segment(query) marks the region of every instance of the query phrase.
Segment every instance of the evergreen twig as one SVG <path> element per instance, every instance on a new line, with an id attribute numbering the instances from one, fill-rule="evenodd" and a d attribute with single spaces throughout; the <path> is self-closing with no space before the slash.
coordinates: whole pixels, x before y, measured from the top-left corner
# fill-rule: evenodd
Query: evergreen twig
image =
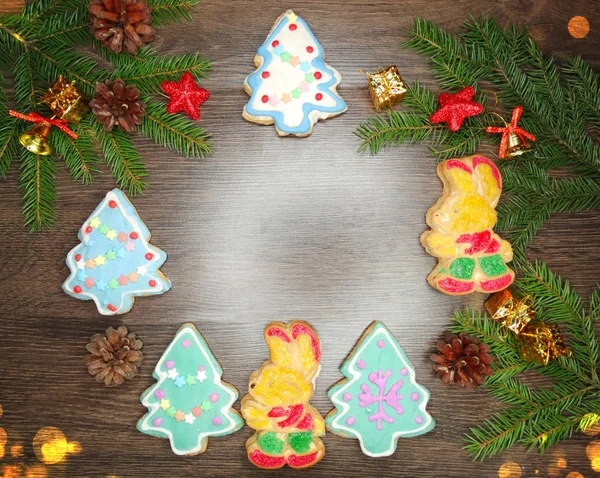
<path id="1" fill-rule="evenodd" d="M 137 55 L 115 54 L 101 47 L 90 31 L 86 0 L 33 0 L 28 2 L 21 15 L 7 15 L 0 17 L 0 70 L 10 71 L 14 80 L 14 98 L 21 112 L 40 111 L 39 96 L 61 75 L 75 83 L 87 97 L 94 97 L 96 83 L 108 78 L 122 77 L 127 83 L 135 84 L 146 99 L 148 113 L 138 131 L 159 144 L 190 157 L 201 157 L 211 152 L 210 135 L 185 117 L 167 115 L 161 98 L 157 103 L 155 92 L 162 80 L 177 80 L 185 70 L 203 79 L 210 68 L 210 62 L 198 53 L 169 56 L 158 55 L 148 46 L 140 50 Z M 89 115 L 79 125 L 70 125 L 80 137 L 76 141 L 57 130 L 53 131 L 50 138 L 56 156 L 63 159 L 74 180 L 80 180 L 85 184 L 91 183 L 98 164 L 97 155 L 101 150 L 105 162 L 117 182 L 131 194 L 142 193 L 146 187 L 147 171 L 131 137 L 119 131 L 104 132 L 93 116 Z M 54 222 L 54 182 L 55 166 L 53 157 L 37 158 L 25 152 L 20 154 L 21 170 L 21 185 L 25 223 L 34 231 L 49 226 Z M 0 176 L 5 176 L 18 150 L 18 136 L 26 126 L 11 118 L 0 124 Z M 190 19 L 190 10 L 199 0 L 148 0 L 153 9 L 153 17 L 157 25 Z M 0 74 L 0 113 L 7 119 L 8 101 L 4 92 L 4 79 Z M 104 69 L 80 47 L 91 47 L 111 65 Z"/>

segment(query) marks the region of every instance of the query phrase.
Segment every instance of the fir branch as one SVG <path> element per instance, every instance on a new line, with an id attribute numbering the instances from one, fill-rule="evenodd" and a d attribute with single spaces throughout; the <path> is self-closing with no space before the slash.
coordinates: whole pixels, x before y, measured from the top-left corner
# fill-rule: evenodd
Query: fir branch
<path id="1" fill-rule="evenodd" d="M 145 166 L 129 135 L 117 129 L 110 131 L 104 131 L 99 123 L 95 123 L 94 126 L 96 134 L 100 139 L 100 143 L 104 156 L 106 162 L 109 167 L 112 174 L 118 182 L 121 188 L 126 189 L 130 195 L 136 194 L 140 194 L 146 189 L 147 185 L 143 179 L 148 176 Z"/>
<path id="2" fill-rule="evenodd" d="M 35 99 L 37 92 L 34 81 L 34 68 L 30 51 L 27 48 L 24 53 L 17 58 L 15 64 L 13 72 L 14 80 L 14 92 L 15 98 L 20 108 L 26 108 L 27 106 L 35 103 Z"/>
<path id="3" fill-rule="evenodd" d="M 52 157 L 43 156 L 39 156 L 32 153 L 23 148 L 21 151 L 21 166 L 20 185 L 23 196 L 23 214 L 25 218 L 25 225 L 29 227 L 31 231 L 39 230 L 43 227 L 49 227 L 54 223 L 55 217 L 54 211 L 55 191 L 54 179 L 55 173 L 55 164 Z"/>
<path id="4" fill-rule="evenodd" d="M 181 115 L 171 115 L 167 113 L 163 105 L 156 103 L 149 103 L 146 108 L 146 114 L 142 119 L 141 132 L 157 143 L 167 147 L 189 158 L 202 157 L 213 150 L 209 141 L 210 137 L 209 133 L 197 127 L 192 121 Z"/>
<path id="5" fill-rule="evenodd" d="M 35 36 L 29 43 L 36 43 L 52 41 L 59 41 L 69 46 L 89 43 L 93 36 L 90 30 L 87 8 L 87 4 L 83 3 L 78 10 L 58 13 L 47 18 L 36 29 Z"/>
<path id="6" fill-rule="evenodd" d="M 92 118 L 88 117 L 83 119 L 80 124 L 70 126 L 78 135 L 78 139 L 76 140 L 65 134 L 54 134 L 52 143 L 58 156 L 62 157 L 74 180 L 80 180 L 84 184 L 90 184 L 93 180 L 93 173 L 97 172 L 96 165 L 97 161 L 96 154 L 93 144 L 94 140 L 92 130 L 91 121 L 96 121 Z"/>
<path id="7" fill-rule="evenodd" d="M 207 78 L 206 72 L 210 69 L 210 61 L 202 56 L 197 52 L 193 54 L 153 57 L 145 58 L 141 61 L 134 60 L 122 65 L 111 74 L 111 78 L 120 78 L 129 83 L 134 83 L 144 94 L 148 94 L 154 89 L 158 88 L 161 82 L 167 80 L 173 80 L 177 81 L 184 72 L 189 72 L 198 77 Z"/>
<path id="8" fill-rule="evenodd" d="M 192 19 L 190 12 L 191 8 L 199 2 L 199 0 L 151 0 L 148 2 L 152 7 L 152 13 L 153 21 L 156 25 L 161 26 L 170 23 L 179 22 Z"/>
<path id="9" fill-rule="evenodd" d="M 17 144 L 18 146 L 17 135 L 18 127 L 15 120 L 12 119 L 6 120 L 0 123 L 0 176 L 5 177 L 10 167 L 12 160 L 17 154 Z"/>

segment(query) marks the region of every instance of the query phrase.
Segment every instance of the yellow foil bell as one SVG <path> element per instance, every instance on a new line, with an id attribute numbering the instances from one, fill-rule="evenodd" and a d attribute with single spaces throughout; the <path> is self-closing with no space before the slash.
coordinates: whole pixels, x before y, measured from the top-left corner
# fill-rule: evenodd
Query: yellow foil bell
<path id="1" fill-rule="evenodd" d="M 402 101 L 407 91 L 404 81 L 402 79 L 396 66 L 391 66 L 374 74 L 367 73 L 369 80 L 369 92 L 374 105 L 378 112 L 387 107 L 391 107 L 401 101 Z"/>
<path id="2" fill-rule="evenodd" d="M 75 86 L 75 82 L 67 82 L 61 74 L 58 79 L 41 98 L 41 102 L 45 104 L 51 109 L 55 116 L 64 120 L 69 123 L 76 124 L 90 111 L 88 101 L 79 91 Z"/>
<path id="3" fill-rule="evenodd" d="M 48 140 L 51 129 L 51 125 L 46 123 L 37 123 L 31 131 L 22 134 L 19 138 L 19 143 L 29 151 L 37 155 L 47 156 L 52 153 L 53 149 Z"/>
<path id="4" fill-rule="evenodd" d="M 570 351 L 565 346 L 559 327 L 553 324 L 548 324 L 535 318 L 535 314 L 533 298 L 529 295 L 520 299 L 514 298 L 508 288 L 491 295 L 485 302 L 485 307 L 494 320 L 498 320 L 506 329 L 512 331 L 515 335 L 519 354 L 522 359 L 527 361 L 546 365 L 551 361 L 561 356 L 570 355 Z"/>

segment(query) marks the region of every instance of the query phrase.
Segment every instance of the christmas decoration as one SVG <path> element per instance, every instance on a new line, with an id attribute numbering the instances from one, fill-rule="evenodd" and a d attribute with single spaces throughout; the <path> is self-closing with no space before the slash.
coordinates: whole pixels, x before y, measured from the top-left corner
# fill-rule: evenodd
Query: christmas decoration
<path id="1" fill-rule="evenodd" d="M 96 97 L 89 103 L 98 122 L 101 123 L 106 131 L 112 131 L 115 125 L 124 132 L 133 133 L 136 129 L 136 125 L 141 125 L 141 117 L 145 115 L 145 103 L 140 100 L 140 91 L 133 85 L 125 85 L 122 79 L 115 80 L 106 80 L 102 83 L 96 84 Z"/>
<path id="2" fill-rule="evenodd" d="M 346 104 L 337 93 L 336 89 L 341 80 L 340 74 L 323 61 L 324 51 L 304 20 L 289 10 L 278 18 L 267 38 L 258 50 L 254 63 L 257 70 L 247 77 L 244 84 L 245 90 L 251 98 L 244 108 L 243 117 L 250 122 L 269 125 L 274 123 L 277 132 L 280 136 L 293 135 L 301 137 L 310 135 L 316 122 L 343 113 L 347 108 Z"/>
<path id="3" fill-rule="evenodd" d="M 571 353 L 565 347 L 559 327 L 535 319 L 536 312 L 533 308 L 533 298 L 529 295 L 519 299 L 514 298 L 509 290 L 505 289 L 490 296 L 485 303 L 486 309 L 493 319 L 500 321 L 502 325 L 515 334 L 519 353 L 523 360 L 540 363 L 546 365 L 552 360 Z"/>
<path id="4" fill-rule="evenodd" d="M 20 172 L 20 190 L 22 195 L 24 222 L 32 231 L 52 226 L 55 219 L 55 187 L 58 158 L 63 160 L 74 180 L 87 184 L 92 182 L 99 168 L 99 162 L 103 162 L 121 188 L 129 194 L 141 194 L 147 187 L 146 178 L 148 174 L 142 157 L 131 137 L 116 127 L 107 132 L 92 114 L 84 115 L 78 124 L 75 114 L 84 102 L 79 101 L 70 109 L 60 113 L 75 97 L 75 91 L 88 98 L 94 98 L 96 83 L 119 78 L 126 84 L 135 84 L 147 108 L 136 130 L 153 141 L 188 157 L 201 157 L 211 152 L 210 135 L 186 117 L 169 115 L 156 92 L 161 82 L 178 79 L 184 71 L 203 78 L 210 67 L 209 61 L 198 53 L 178 55 L 158 55 L 148 47 L 141 48 L 136 55 L 116 55 L 100 45 L 91 33 L 87 1 L 64 0 L 60 1 L 32 0 L 27 2 L 22 15 L 0 15 L 0 93 L 0 118 L 0 177 L 6 177 L 14 157 L 19 159 L 15 166 Z M 48 100 L 48 105 L 56 117 L 70 123 L 70 127 L 78 137 L 77 142 L 69 135 L 55 133 L 50 136 L 54 158 L 47 160 L 19 147 L 19 137 L 25 130 L 23 124 L 8 115 L 9 104 L 15 103 L 14 109 L 25 113 L 36 111 L 43 117 L 53 117 L 50 112 L 38 111 L 41 93 L 43 101 Z M 199 0 L 176 2 L 169 0 L 149 0 L 147 4 L 156 6 L 152 13 L 154 21 L 163 25 L 191 18 L 189 11 Z M 41 149 L 50 128 L 40 127 L 33 131 L 31 140 L 38 141 Z M 120 7 L 133 8 L 133 1 L 119 0 Z M 118 6 L 115 0 L 106 0 L 106 9 Z M 9 73 L 14 86 L 8 87 L 5 73 Z M 60 83 L 61 74 L 66 84 Z"/>
<path id="5" fill-rule="evenodd" d="M 492 371 L 490 364 L 495 360 L 490 354 L 490 346 L 486 344 L 481 344 L 478 338 L 472 337 L 465 332 L 461 332 L 458 336 L 446 331 L 443 340 L 438 340 L 436 347 L 438 352 L 430 356 L 435 364 L 433 368 L 445 384 L 450 384 L 473 389 L 478 385 L 482 385 L 485 381 L 485 377 L 491 375 Z"/>
<path id="6" fill-rule="evenodd" d="M 413 437 L 426 433 L 434 428 L 435 422 L 426 410 L 430 392 L 416 382 L 414 369 L 396 340 L 382 322 L 374 322 L 365 332 L 341 369 L 344 379 L 329 390 L 328 394 L 335 407 L 326 417 L 326 423 L 329 430 L 340 435 L 358 439 L 363 453 L 372 457 L 381 457 L 393 454 L 399 437 Z"/>
<path id="7" fill-rule="evenodd" d="M 367 73 L 369 80 L 369 93 L 375 107 L 378 112 L 387 107 L 389 108 L 403 100 L 406 94 L 406 86 L 399 73 L 398 68 L 394 65 L 373 74 Z"/>
<path id="8" fill-rule="evenodd" d="M 447 122 L 449 129 L 453 132 L 458 131 L 461 127 L 465 118 L 478 115 L 484 111 L 484 106 L 471 100 L 476 93 L 473 87 L 469 86 L 454 95 L 447 93 L 441 93 L 439 97 L 439 109 L 429 117 L 431 123 Z"/>
<path id="9" fill-rule="evenodd" d="M 89 0 L 89 18 L 92 23 L 91 31 L 100 43 L 114 53 L 120 53 L 124 45 L 128 53 L 134 54 L 147 43 L 154 39 L 154 29 L 149 25 L 152 21 L 151 9 L 147 4 L 146 0 Z"/>
<path id="10" fill-rule="evenodd" d="M 67 294 L 82 300 L 94 300 L 99 312 L 104 315 L 113 315 L 126 313 L 132 308 L 135 297 L 161 294 L 171 289 L 171 282 L 161 273 L 160 268 L 166 260 L 165 252 L 150 244 L 150 233 L 133 206 L 122 191 L 115 189 L 110 191 L 81 227 L 78 237 L 81 242 L 68 253 L 66 263 L 71 273 L 63 284 L 63 289 Z"/>
<path id="11" fill-rule="evenodd" d="M 493 228 L 496 222 L 495 208 L 499 201 L 502 190 L 502 178 L 495 164 L 481 155 L 443 161 L 437 166 L 437 173 L 444 185 L 443 197 L 427 211 L 426 220 L 431 229 L 422 234 L 421 241 L 428 253 L 438 258 L 438 265 L 429 275 L 427 279 L 431 286 L 447 294 L 454 295 L 464 295 L 475 291 L 487 293 L 499 291 L 509 286 L 513 282 L 515 274 L 506 264 L 512 260 L 512 249 L 510 244 L 494 233 Z"/>
<path id="12" fill-rule="evenodd" d="M 135 337 L 135 333 L 129 333 L 125 325 L 117 328 L 108 327 L 105 334 L 95 334 L 86 348 L 90 354 L 86 356 L 84 360 L 90 374 L 94 376 L 98 382 L 103 382 L 107 386 L 120 386 L 124 381 L 134 378 L 138 373 L 138 367 L 142 364 L 143 356 L 141 349 L 144 343 Z"/>
<path id="13" fill-rule="evenodd" d="M 517 268 L 527 264 L 525 250 L 542 225 L 555 213 L 569 213 L 600 208 L 600 148 L 593 138 L 597 133 L 589 129 L 591 119 L 597 116 L 597 100 L 600 96 L 600 89 L 596 73 L 579 56 L 560 66 L 554 58 L 545 56 L 533 40 L 524 32 L 512 27 L 502 30 L 494 20 L 481 17 L 465 22 L 465 32 L 457 35 L 448 32 L 425 20 L 416 18 L 406 46 L 423 54 L 430 61 L 441 88 L 450 91 L 458 91 L 466 85 L 486 84 L 499 99 L 498 110 L 510 110 L 520 104 L 527 112 L 523 128 L 537 138 L 537 146 L 528 160 L 501 162 L 499 168 L 504 177 L 505 200 L 498 208 L 499 221 L 496 230 L 512 243 Z M 444 125 L 430 123 L 429 118 L 436 111 L 435 95 L 417 81 L 406 85 L 408 91 L 400 109 L 367 120 L 355 132 L 362 141 L 360 149 L 376 153 L 383 147 L 401 144 L 427 141 L 434 156 L 440 161 L 474 154 L 482 141 L 495 141 L 495 137 L 487 135 L 484 129 L 493 123 L 495 114 L 488 112 L 470 118 L 457 133 L 453 133 Z M 473 99 L 481 104 L 486 105 L 486 96 L 479 92 Z M 570 174 L 558 176 L 550 173 L 557 169 L 567 170 Z"/>
<path id="14" fill-rule="evenodd" d="M 200 105 L 209 98 L 209 92 L 206 90 L 197 86 L 192 75 L 188 72 L 185 72 L 178 82 L 166 81 L 161 83 L 161 87 L 164 92 L 169 95 L 170 99 L 167 108 L 169 114 L 177 113 L 182 111 L 186 113 L 192 120 L 200 120 Z"/>
<path id="15" fill-rule="evenodd" d="M 325 435 L 325 425 L 319 411 L 309 403 L 314 391 L 314 382 L 320 368 L 321 350 L 319 338 L 314 330 L 306 323 L 297 321 L 287 323 L 273 322 L 267 325 L 264 336 L 270 351 L 269 359 L 250 376 L 248 394 L 242 400 L 241 411 L 247 425 L 257 431 L 246 443 L 247 455 L 252 464 L 264 469 L 276 469 L 287 465 L 293 468 L 305 468 L 316 464 L 324 457 L 325 449 L 319 437 Z"/>
<path id="16" fill-rule="evenodd" d="M 538 318 L 532 319 L 524 329 L 528 328 L 532 322 L 551 320 L 553 325 L 560 325 L 569 339 L 570 356 L 565 355 L 546 364 L 531 360 L 522 354 L 518 335 L 507 329 L 507 325 L 522 323 L 517 316 L 528 317 L 530 312 L 524 313 L 518 299 L 512 301 L 516 309 L 515 320 L 496 319 L 471 310 L 455 313 L 453 319 L 456 324 L 450 329 L 456 334 L 464 332 L 479 339 L 490 346 L 491 353 L 496 359 L 492 366 L 494 374 L 487 378 L 485 386 L 492 396 L 510 406 L 491 417 L 468 433 L 466 450 L 475 458 L 481 459 L 498 454 L 513 445 L 544 450 L 571 436 L 586 420 L 590 413 L 597 413 L 600 406 L 600 383 L 597 378 L 600 364 L 598 332 L 595 325 L 600 315 L 600 286 L 596 288 L 590 299 L 588 310 L 583 309 L 583 300 L 571 286 L 541 263 L 524 267 L 514 287 L 525 297 L 530 295 L 537 309 Z M 522 374 L 527 372 L 546 377 L 549 382 L 542 382 L 541 388 L 536 388 L 519 379 Z M 509 305 L 505 308 L 512 310 L 513 306 Z"/>
<path id="17" fill-rule="evenodd" d="M 523 112 L 523 107 L 518 106 L 513 109 L 510 125 L 505 122 L 505 127 L 500 127 L 490 126 L 486 127 L 486 133 L 501 133 L 502 135 L 498 156 L 500 159 L 512 158 L 520 155 L 530 150 L 529 146 L 525 139 L 535 141 L 535 136 L 518 127 L 517 124 Z"/>
<path id="18" fill-rule="evenodd" d="M 24 133 L 19 137 L 19 141 L 24 148 L 37 155 L 45 156 L 52 154 L 52 147 L 48 141 L 49 134 L 52 126 L 55 126 L 74 139 L 78 138 L 77 134 L 70 130 L 66 121 L 61 119 L 47 118 L 43 117 L 35 112 L 31 113 L 27 115 L 10 110 L 8 115 L 37 124 L 30 132 Z"/>
<path id="19" fill-rule="evenodd" d="M 139 420 L 137 427 L 143 433 L 164 438 L 169 438 L 173 452 L 178 455 L 195 455 L 205 451 L 209 438 L 232 434 L 243 426 L 243 420 L 232 406 L 238 396 L 237 390 L 232 386 L 222 381 L 222 369 L 200 333 L 193 324 L 188 323 L 183 325 L 165 351 L 154 369 L 153 376 L 157 383 L 145 391 L 141 397 L 142 404 L 148 408 L 148 412 Z"/>
<path id="20" fill-rule="evenodd" d="M 42 96 L 40 101 L 48 106 L 57 117 L 69 123 L 78 124 L 90 110 L 89 102 L 79 91 L 75 86 L 75 82 L 67 82 L 61 74 L 57 81 Z"/>

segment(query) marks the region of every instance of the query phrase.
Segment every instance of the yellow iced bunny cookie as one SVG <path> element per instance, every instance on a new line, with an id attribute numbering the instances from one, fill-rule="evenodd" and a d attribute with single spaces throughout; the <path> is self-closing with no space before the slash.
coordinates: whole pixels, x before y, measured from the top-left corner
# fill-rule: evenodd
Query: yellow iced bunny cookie
<path id="1" fill-rule="evenodd" d="M 321 352 L 319 337 L 309 324 L 297 321 L 287 323 L 275 322 L 269 324 L 264 331 L 265 340 L 270 350 L 270 357 L 262 366 L 251 374 L 249 382 L 249 394 L 244 397 L 241 404 L 241 412 L 248 426 L 255 429 L 256 433 L 247 440 L 246 447 L 249 460 L 256 466 L 266 469 L 275 469 L 287 465 L 294 468 L 304 468 L 318 463 L 324 455 L 325 451 L 323 443 L 318 437 L 323 436 L 325 432 L 324 420 L 318 411 L 308 403 L 314 392 L 314 381 L 319 372 Z"/>
<path id="2" fill-rule="evenodd" d="M 437 173 L 444 185 L 443 196 L 427 211 L 426 220 L 431 229 L 422 234 L 421 241 L 428 253 L 438 258 L 438 264 L 427 278 L 431 286 L 445 293 L 453 295 L 462 295 L 476 291 L 488 293 L 499 291 L 510 285 L 514 279 L 514 272 L 505 264 L 512 260 L 513 255 L 511 245 L 492 231 L 497 219 L 495 208 L 502 192 L 502 180 L 499 170 L 491 160 L 482 156 L 472 156 L 464 158 L 447 160 L 440 163 L 437 168 Z"/>

